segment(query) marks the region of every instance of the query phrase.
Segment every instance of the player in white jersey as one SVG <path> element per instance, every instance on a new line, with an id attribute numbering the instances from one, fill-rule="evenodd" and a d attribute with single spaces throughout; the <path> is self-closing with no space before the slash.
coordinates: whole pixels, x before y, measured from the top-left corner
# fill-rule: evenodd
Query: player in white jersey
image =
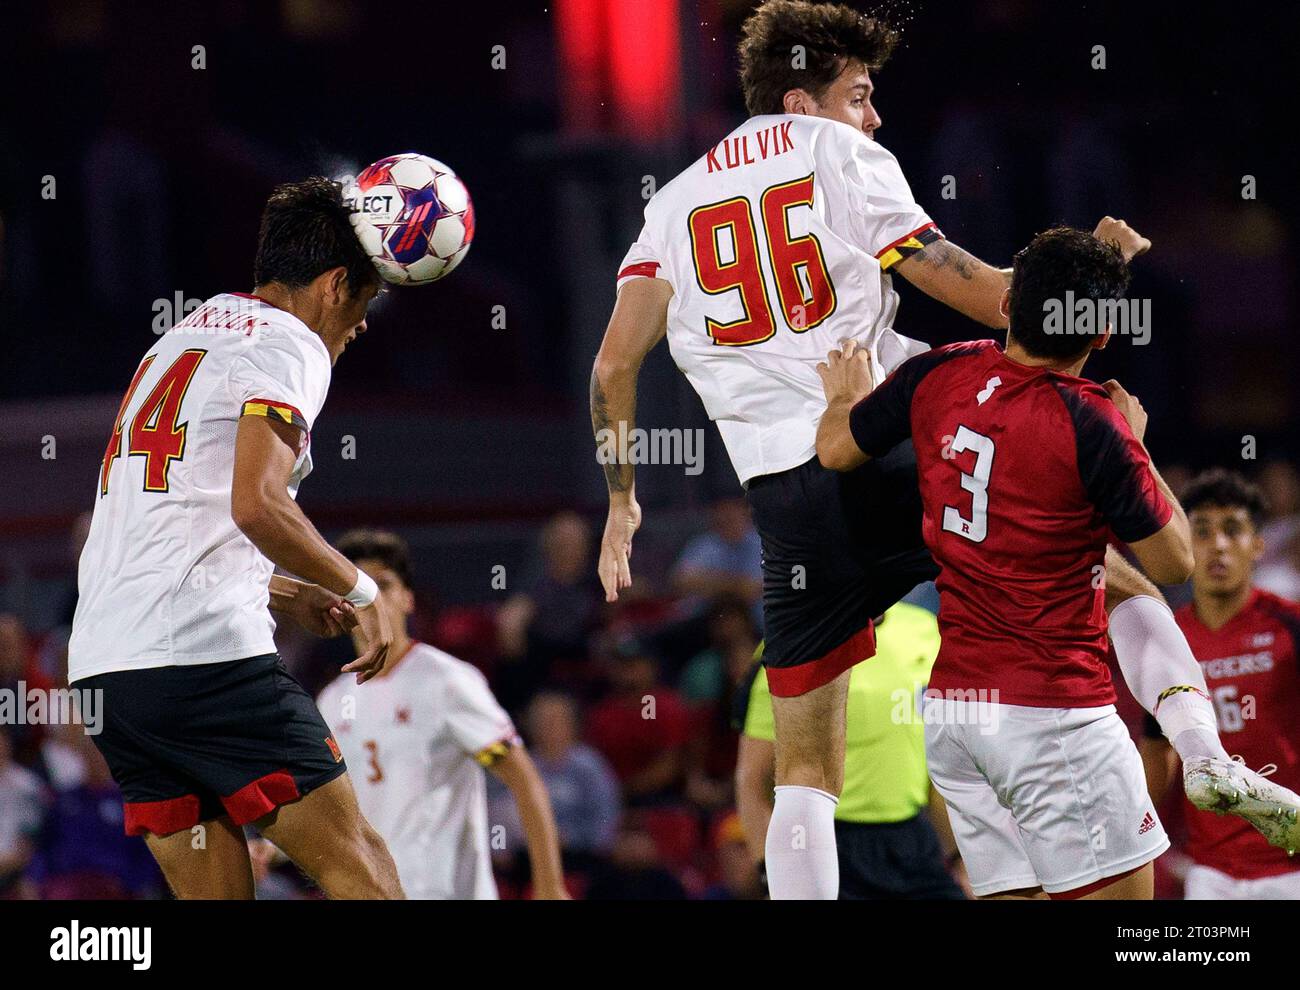
<path id="1" fill-rule="evenodd" d="M 495 899 L 497 892 L 491 867 L 484 767 L 496 774 L 511 791 L 518 806 L 531 860 L 534 898 L 565 899 L 558 834 L 546 789 L 513 724 L 476 668 L 432 646 L 410 639 L 405 626 L 414 608 L 408 547 L 395 533 L 361 530 L 340 536 L 337 548 L 377 582 L 379 607 L 386 611 L 394 636 L 392 658 L 384 672 L 359 690 L 346 676 L 334 680 L 320 695 L 317 703 L 355 774 L 354 782 L 362 812 L 384 838 L 395 861 L 406 896 L 413 899 Z"/>
<path id="2" fill-rule="evenodd" d="M 310 432 L 325 399 L 333 363 L 366 325 L 366 311 L 381 283 L 353 231 L 338 184 L 318 178 L 277 188 L 263 215 L 254 270 L 255 293 L 215 295 L 161 337 L 145 354 L 121 403 L 96 483 L 94 515 L 79 566 L 79 599 L 69 646 L 69 681 L 103 693 L 104 731 L 94 738 L 123 793 L 127 833 L 144 835 L 177 897 L 252 898 L 253 878 L 242 826 L 252 822 L 334 897 L 401 897 L 396 870 L 382 840 L 361 815 L 339 750 L 308 694 L 288 675 L 274 650 L 272 609 L 325 636 L 356 628 L 369 647 L 348 669 L 364 680 L 382 671 L 393 638 L 372 581 L 321 537 L 294 501 L 299 483 L 311 469 Z M 277 566 L 304 580 L 272 574 Z"/>
<path id="3" fill-rule="evenodd" d="M 873 140 L 881 120 L 872 105 L 872 72 L 886 60 L 897 38 L 886 25 L 841 5 L 768 0 L 746 22 L 741 48 L 742 84 L 751 117 L 656 194 L 646 208 L 644 230 L 620 266 L 617 301 L 593 369 L 590 409 L 611 499 L 598 568 L 609 602 L 631 583 L 628 556 L 640 520 L 632 459 L 618 444 L 634 424 L 636 379 L 644 356 L 667 334 L 670 350 L 717 424 L 751 507 L 763 545 L 765 653 L 776 731 L 776 798 L 767 838 L 769 886 L 775 898 L 835 898 L 838 882 L 833 817 L 843 774 L 844 721 L 849 667 L 874 653 L 871 619 L 937 572 L 920 536 L 921 509 L 911 444 L 842 477 L 820 467 L 815 456 L 815 430 L 825 404 L 816 365 L 842 340 L 854 340 L 868 355 L 876 381 L 926 346 L 893 333 L 898 300 L 890 279 L 896 271 L 926 293 L 987 326 L 1007 326 L 999 307 L 1010 270 L 993 268 L 948 242 L 914 199 L 895 158 Z M 1109 223 L 1131 257 L 1141 240 L 1121 223 Z"/>

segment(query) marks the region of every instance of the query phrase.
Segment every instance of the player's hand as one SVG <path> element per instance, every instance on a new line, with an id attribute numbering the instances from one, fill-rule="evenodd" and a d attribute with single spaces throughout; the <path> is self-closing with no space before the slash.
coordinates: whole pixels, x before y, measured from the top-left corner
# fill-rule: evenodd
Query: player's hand
<path id="1" fill-rule="evenodd" d="M 1106 215 L 1099 223 L 1093 234 L 1097 239 L 1115 244 L 1119 249 L 1126 263 L 1149 250 L 1151 246 L 1151 241 L 1139 234 L 1123 220 L 1118 220 Z"/>
<path id="2" fill-rule="evenodd" d="M 1104 383 L 1103 387 L 1128 423 L 1134 434 L 1139 441 L 1143 440 L 1148 418 L 1148 414 L 1138 399 L 1129 393 L 1115 380 L 1111 379 Z"/>
<path id="3" fill-rule="evenodd" d="M 330 638 L 351 631 L 357 624 L 356 614 L 351 604 L 339 596 L 318 585 L 303 584 L 296 592 L 293 598 L 290 615 L 301 626 L 315 635 Z"/>
<path id="4" fill-rule="evenodd" d="M 632 586 L 629 562 L 632 550 L 632 539 L 641 522 L 641 510 L 635 498 L 630 496 L 625 500 L 611 502 L 600 548 L 598 571 L 607 602 L 617 602 L 619 590 Z"/>
<path id="5" fill-rule="evenodd" d="M 386 615 L 376 604 L 354 610 L 364 646 L 364 652 L 355 660 L 341 668 L 343 672 L 357 672 L 356 684 L 361 684 L 382 672 L 386 664 L 393 637 Z"/>
<path id="6" fill-rule="evenodd" d="M 855 403 L 872 391 L 874 384 L 868 352 L 852 340 L 847 340 L 837 349 L 829 352 L 827 361 L 818 365 L 816 369 L 822 380 L 828 405 L 837 400 L 844 400 Z"/>

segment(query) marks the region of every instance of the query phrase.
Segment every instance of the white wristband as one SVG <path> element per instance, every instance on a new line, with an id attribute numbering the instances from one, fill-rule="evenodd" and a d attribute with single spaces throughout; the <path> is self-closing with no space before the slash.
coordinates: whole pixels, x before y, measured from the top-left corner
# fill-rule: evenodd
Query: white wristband
<path id="1" fill-rule="evenodd" d="M 356 584 L 343 598 L 356 608 L 363 608 L 369 606 L 376 600 L 378 593 L 378 587 L 375 581 L 358 567 Z"/>

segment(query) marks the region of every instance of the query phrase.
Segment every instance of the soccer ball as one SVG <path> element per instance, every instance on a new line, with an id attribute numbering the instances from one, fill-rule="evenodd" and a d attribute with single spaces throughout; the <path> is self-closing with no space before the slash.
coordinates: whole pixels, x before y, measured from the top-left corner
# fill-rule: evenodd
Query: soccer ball
<path id="1" fill-rule="evenodd" d="M 403 285 L 428 284 L 445 276 L 459 264 L 469 250 L 474 233 L 474 211 L 467 188 L 448 166 L 430 157 L 412 152 L 385 157 L 367 167 L 357 177 L 345 196 L 353 208 L 352 221 L 363 246 L 382 278 L 389 283 Z"/>

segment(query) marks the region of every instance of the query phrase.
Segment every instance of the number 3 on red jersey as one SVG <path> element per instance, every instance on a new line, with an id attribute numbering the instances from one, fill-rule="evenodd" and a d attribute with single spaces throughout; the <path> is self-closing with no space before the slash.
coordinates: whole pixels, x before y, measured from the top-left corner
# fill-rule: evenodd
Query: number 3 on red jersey
<path id="1" fill-rule="evenodd" d="M 744 316 L 726 325 L 706 316 L 709 334 L 717 345 L 742 346 L 764 342 L 776 332 L 776 324 L 759 255 L 756 225 L 748 198 L 738 197 L 696 208 L 689 219 L 692 253 L 698 284 L 709 295 L 739 290 Z M 789 329 L 801 333 L 822 323 L 835 310 L 836 298 L 818 239 L 812 233 L 796 237 L 790 231 L 789 210 L 813 204 L 814 176 L 768 187 L 760 199 L 761 220 L 782 313 Z M 730 260 L 724 260 L 718 234 L 728 228 L 732 250 Z"/>
<path id="2" fill-rule="evenodd" d="M 971 516 L 968 520 L 953 506 L 944 506 L 941 528 L 976 543 L 982 543 L 987 535 L 988 487 L 995 449 L 993 439 L 960 425 L 944 455 L 975 451 L 977 456 L 972 473 L 961 473 L 961 487 L 971 494 Z"/>
<path id="3" fill-rule="evenodd" d="M 168 492 L 168 472 L 171 462 L 183 456 L 188 423 L 177 424 L 181 405 L 194 374 L 207 351 L 191 348 L 179 355 L 163 374 L 137 412 L 130 425 L 128 455 L 146 457 L 144 491 Z M 122 401 L 101 467 L 101 496 L 107 494 L 109 473 L 114 460 L 122 454 L 124 416 L 134 394 L 154 360 L 154 355 L 149 355 L 141 362 Z"/>

